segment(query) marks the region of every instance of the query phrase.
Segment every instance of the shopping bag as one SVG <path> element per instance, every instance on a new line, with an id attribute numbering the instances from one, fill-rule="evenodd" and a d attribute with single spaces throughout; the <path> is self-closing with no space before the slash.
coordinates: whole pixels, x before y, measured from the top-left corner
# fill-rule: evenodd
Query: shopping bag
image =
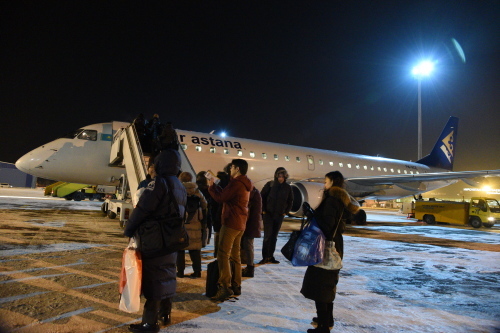
<path id="1" fill-rule="evenodd" d="M 120 298 L 119 309 L 126 312 L 130 313 L 139 311 L 140 307 L 141 282 L 142 278 L 142 262 L 140 253 L 137 249 L 137 244 L 135 238 L 131 238 L 128 246 L 125 248 L 122 259 L 122 268 L 120 276 L 119 289 L 121 296 Z"/>
<path id="2" fill-rule="evenodd" d="M 306 226 L 302 231 L 296 243 L 292 259 L 292 266 L 306 266 L 315 265 L 322 262 L 324 254 L 325 238 L 314 217 L 312 217 Z"/>
<path id="3" fill-rule="evenodd" d="M 339 270 L 343 267 L 342 262 L 342 260 L 339 253 L 338 252 L 335 247 L 335 242 L 333 241 L 326 241 L 325 244 L 323 261 L 313 266 L 321 268 L 328 270 Z"/>
<path id="4" fill-rule="evenodd" d="M 292 261 L 293 256 L 295 249 L 296 244 L 301 234 L 304 229 L 310 222 L 314 214 L 314 212 L 308 203 L 304 201 L 303 208 L 304 216 L 302 220 L 300 230 L 294 230 L 290 235 L 289 239 L 286 244 L 282 247 L 281 252 L 287 260 Z"/>

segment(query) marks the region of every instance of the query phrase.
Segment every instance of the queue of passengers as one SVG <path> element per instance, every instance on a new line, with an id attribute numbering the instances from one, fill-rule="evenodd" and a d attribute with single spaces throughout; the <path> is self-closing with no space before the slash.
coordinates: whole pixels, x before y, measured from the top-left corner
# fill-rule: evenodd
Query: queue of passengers
<path id="1" fill-rule="evenodd" d="M 217 174 L 218 184 L 214 183 L 215 177 L 206 178 L 205 171 L 198 172 L 193 183 L 193 175 L 187 172 L 180 172 L 180 159 L 176 131 L 171 126 L 164 132 L 172 141 L 163 141 L 160 151 L 148 169 L 150 179 L 142 182 L 143 192 L 125 227 L 124 235 L 132 238 L 139 225 L 148 218 L 165 215 L 169 195 L 174 195 L 180 211 L 185 217 L 185 226 L 190 238 L 190 245 L 184 250 L 152 258 L 143 258 L 142 269 L 142 293 L 146 299 L 141 323 L 129 325 L 129 330 L 133 332 L 158 332 L 161 325 L 171 324 L 172 299 L 176 291 L 176 278 L 201 278 L 201 249 L 210 243 L 213 229 L 214 239 L 214 255 L 217 259 L 219 272 L 218 290 L 212 300 L 220 302 L 242 294 L 241 283 L 242 277 L 254 277 L 254 238 L 261 237 L 261 230 L 264 230 L 262 257 L 258 264 L 279 264 L 275 257 L 277 237 L 285 215 L 290 211 L 293 201 L 293 194 L 290 186 L 287 182 L 288 176 L 286 169 L 281 167 L 276 170 L 272 181 L 266 183 L 260 194 L 247 176 L 248 164 L 245 159 L 234 159 Z M 337 251 L 343 256 L 343 245 L 342 236 L 345 224 L 341 217 L 345 210 L 355 212 L 357 208 L 352 205 L 348 194 L 344 189 L 344 178 L 339 171 L 326 174 L 323 199 L 316 211 L 315 216 L 327 240 L 334 240 Z M 333 306 L 340 270 L 332 271 L 309 265 L 304 278 L 301 293 L 307 298 L 315 301 L 317 316 L 312 319 L 317 327 L 306 332 L 329 332 L 333 326 Z M 185 275 L 185 250 L 187 250 L 191 259 L 193 271 L 189 276 Z M 241 263 L 246 263 L 246 267 L 242 270 Z M 230 268 L 234 262 L 234 271 Z"/>

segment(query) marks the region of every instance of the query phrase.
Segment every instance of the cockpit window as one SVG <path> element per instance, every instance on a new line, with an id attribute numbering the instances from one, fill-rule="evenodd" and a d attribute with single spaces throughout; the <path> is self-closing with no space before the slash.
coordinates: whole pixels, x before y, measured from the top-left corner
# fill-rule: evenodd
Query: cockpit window
<path id="1" fill-rule="evenodd" d="M 94 141 L 98 140 L 97 139 L 97 131 L 95 130 L 89 130 L 85 129 L 85 130 L 78 134 L 77 138 L 80 139 Z"/>
<path id="2" fill-rule="evenodd" d="M 84 129 L 80 129 L 76 130 L 67 134 L 62 136 L 61 138 L 66 138 L 73 139 L 77 137 L 83 130 Z"/>

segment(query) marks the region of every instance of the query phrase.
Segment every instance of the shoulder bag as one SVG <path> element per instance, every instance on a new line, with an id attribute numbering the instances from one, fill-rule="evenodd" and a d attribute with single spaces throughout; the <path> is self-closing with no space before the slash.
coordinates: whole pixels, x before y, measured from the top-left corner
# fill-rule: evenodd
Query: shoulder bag
<path id="1" fill-rule="evenodd" d="M 323 261 L 318 264 L 314 265 L 315 267 L 322 268 L 328 270 L 339 270 L 343 267 L 341 258 L 335 247 L 335 241 L 326 241 L 324 249 Z M 342 219 L 343 209 L 334 233 L 333 238 L 335 237 L 337 231 Z"/>

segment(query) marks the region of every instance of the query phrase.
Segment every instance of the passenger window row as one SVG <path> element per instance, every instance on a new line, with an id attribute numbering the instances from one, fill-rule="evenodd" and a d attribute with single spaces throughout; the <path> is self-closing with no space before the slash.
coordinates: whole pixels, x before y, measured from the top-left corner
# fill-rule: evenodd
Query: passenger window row
<path id="1" fill-rule="evenodd" d="M 384 167 L 376 166 L 378 167 L 364 165 L 362 166 L 358 164 L 353 165 L 350 163 L 346 163 L 346 168 L 353 168 L 366 170 L 383 172 L 387 173 L 388 172 L 402 174 L 400 173 L 409 174 L 419 174 L 419 172 L 411 170 L 409 171 L 405 169 L 404 170 Z M 328 165 L 335 168 L 335 163 L 332 161 L 328 161 L 328 164 L 320 158 L 317 163 L 322 166 L 324 165 Z M 308 164 L 314 164 L 314 158 L 308 156 Z M 195 148 L 196 151 L 201 152 L 202 150 L 202 145 L 196 145 Z M 250 150 L 249 155 L 252 159 L 256 157 L 256 153 Z M 209 149 L 210 153 L 216 153 L 216 147 L 210 147 Z M 243 150 L 237 150 L 237 156 L 243 157 Z M 223 153 L 227 155 L 230 154 L 230 150 L 224 147 Z M 261 155 L 262 159 L 267 159 L 268 157 L 267 153 L 262 153 Z M 287 154 L 283 157 L 286 162 L 290 161 L 290 158 Z M 273 160 L 279 160 L 278 154 L 273 154 Z M 344 163 L 339 161 L 338 165 L 340 168 L 344 168 Z M 181 144 L 182 149 L 185 150 L 187 149 L 187 144 Z M 301 162 L 301 158 L 296 156 L 295 160 L 299 163 Z"/>

